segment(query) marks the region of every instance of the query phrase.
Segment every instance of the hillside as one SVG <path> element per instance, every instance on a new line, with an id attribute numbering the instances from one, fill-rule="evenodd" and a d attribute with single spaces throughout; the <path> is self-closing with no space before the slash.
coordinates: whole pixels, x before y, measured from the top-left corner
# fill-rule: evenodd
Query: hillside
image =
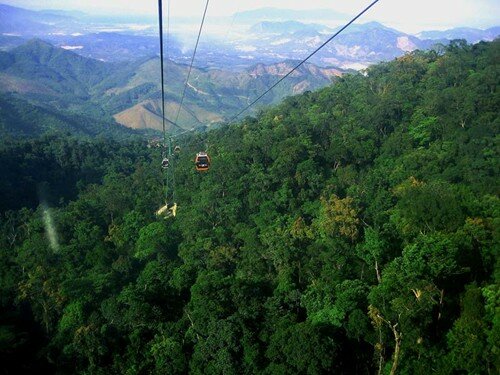
<path id="1" fill-rule="evenodd" d="M 161 115 L 161 103 L 158 99 L 157 101 L 147 100 L 135 106 L 119 113 L 114 116 L 116 122 L 126 127 L 136 129 L 149 129 L 162 130 L 163 125 Z M 182 109 L 179 113 L 179 118 L 178 122 L 184 124 L 203 125 L 201 118 L 206 122 L 221 122 L 223 118 L 214 113 L 208 112 L 197 106 L 193 105 L 188 110 Z M 167 101 L 165 104 L 166 113 L 175 114 L 178 108 L 178 103 L 173 101 Z M 170 133 L 175 133 L 183 129 L 173 125 L 167 121 L 166 124 L 166 130 Z"/>
<path id="2" fill-rule="evenodd" d="M 108 122 L 113 117 L 122 125 L 136 129 L 150 128 L 159 130 L 160 105 L 160 58 L 149 58 L 138 62 L 114 64 L 87 58 L 70 51 L 55 47 L 41 40 L 33 40 L 7 52 L 0 51 L 0 92 L 27 99 L 35 104 L 59 110 L 70 110 L 80 113 L 89 113 Z M 218 123 L 234 114 L 273 83 L 281 75 L 295 65 L 296 61 L 286 61 L 281 63 L 269 65 L 259 64 L 240 72 L 233 72 L 215 69 L 193 69 L 183 108 L 179 117 L 181 128 L 188 128 L 202 124 L 207 125 Z M 263 101 L 262 105 L 277 103 L 285 97 L 326 86 L 336 77 L 343 74 L 342 70 L 334 68 L 321 68 L 311 64 L 307 64 Z M 165 87 L 168 101 L 167 118 L 175 118 L 187 73 L 188 66 L 170 61 L 165 61 L 165 71 L 167 82 Z"/>
<path id="3" fill-rule="evenodd" d="M 70 134 L 77 135 L 84 138 L 99 136 L 105 138 L 114 138 L 121 139 L 137 135 L 131 130 L 118 125 L 112 121 L 104 119 L 97 119 L 86 114 L 78 114 L 71 112 L 56 110 L 45 107 L 35 105 L 27 101 L 8 95 L 0 94 L 0 137 L 3 142 L 10 137 L 29 138 L 38 137 L 45 134 Z"/>
<path id="4" fill-rule="evenodd" d="M 138 61 L 157 56 L 159 47 L 158 36 L 121 34 L 114 32 L 99 32 L 80 35 L 50 35 L 45 38 L 57 47 L 74 51 L 83 56 L 107 62 L 117 62 Z M 180 43 L 171 35 L 169 38 L 169 52 L 170 56 L 178 56 L 182 55 Z"/>
<path id="5" fill-rule="evenodd" d="M 368 69 L 367 75 L 346 75 L 328 87 L 291 98 L 253 118 L 201 134 L 190 134 L 178 140 L 182 152 L 174 161 L 178 217 L 166 220 L 155 218 L 154 213 L 164 202 L 164 175 L 160 169 L 161 151 L 139 143 L 72 142 L 52 139 L 17 143 L 1 149 L 4 169 L 13 163 L 24 168 L 7 169 L 9 179 L 0 179 L 0 188 L 10 192 L 8 209 L 0 227 L 0 358 L 7 372 L 99 373 L 226 374 L 429 374 L 496 374 L 500 369 L 498 357 L 499 328 L 498 227 L 500 208 L 498 193 L 499 160 L 498 147 L 500 107 L 498 61 L 500 41 L 470 45 L 456 42 L 441 52 L 415 52 Z M 197 173 L 192 158 L 199 150 L 208 150 L 213 162 L 209 172 Z M 20 180 L 44 186 L 43 195 L 19 189 Z M 37 161 L 56 166 L 56 177 L 32 165 Z M 74 193 L 65 201 L 58 200 L 57 194 L 64 185 Z M 82 178 L 76 171 L 82 168 L 87 172 Z M 60 178 L 67 169 L 70 180 Z M 48 204 L 41 198 L 52 195 Z"/>
<path id="6" fill-rule="evenodd" d="M 61 107 L 68 105 L 86 102 L 91 99 L 91 89 L 111 73 L 114 67 L 95 60 L 89 59 L 59 48 L 55 48 L 50 44 L 38 39 L 34 39 L 8 52 L 0 52 L 0 78 L 12 84 L 0 88 L 1 92 L 20 92 L 26 97 L 46 102 L 51 101 L 57 101 Z"/>
<path id="7" fill-rule="evenodd" d="M 191 77 L 186 94 L 184 109 L 181 111 L 180 124 L 187 127 L 195 126 L 201 123 L 208 125 L 220 122 L 225 118 L 232 116 L 298 63 L 290 60 L 282 63 L 269 65 L 259 64 L 238 73 L 214 69 L 208 70 L 194 68 Z M 159 59 L 153 59 L 140 66 L 130 80 L 122 86 L 116 87 L 106 92 L 104 98 L 109 100 L 107 104 L 113 111 L 123 109 L 126 113 L 141 112 L 153 99 L 155 104 L 148 110 L 154 114 L 159 115 L 159 86 L 155 73 L 159 71 Z M 343 74 L 343 70 L 332 68 L 320 68 L 310 64 L 306 64 L 274 92 L 265 98 L 261 105 L 267 105 L 281 101 L 284 97 L 301 93 L 307 90 L 313 90 L 329 84 L 334 78 Z M 169 61 L 166 65 L 166 78 L 169 83 L 166 87 L 168 105 L 166 113 L 168 118 L 174 119 L 177 111 L 179 97 L 182 92 L 187 72 L 186 67 Z M 127 108 L 132 102 L 128 101 L 123 105 L 124 98 L 130 97 L 130 92 L 137 92 L 135 102 L 139 102 L 137 107 Z M 120 122 L 127 126 L 136 128 L 140 122 L 132 121 Z"/>

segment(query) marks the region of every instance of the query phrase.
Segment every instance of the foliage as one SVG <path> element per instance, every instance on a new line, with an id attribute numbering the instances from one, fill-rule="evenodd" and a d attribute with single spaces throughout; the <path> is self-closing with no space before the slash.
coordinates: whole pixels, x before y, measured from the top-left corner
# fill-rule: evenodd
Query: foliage
<path id="1" fill-rule="evenodd" d="M 2 148 L 0 247 L 1 304 L 0 353 L 8 373 L 18 372 L 22 361 L 30 370 L 42 366 L 59 373 L 176 373 L 213 374 L 356 373 L 447 374 L 482 374 L 499 372 L 499 287 L 498 110 L 500 103 L 497 61 L 500 42 L 474 44 L 454 43 L 443 53 L 418 51 L 369 68 L 366 75 L 347 75 L 328 88 L 288 99 L 282 104 L 237 124 L 179 139 L 183 151 L 175 161 L 176 194 L 179 207 L 176 219 L 157 219 L 153 213 L 165 203 L 159 151 L 138 142 L 91 141 L 49 137 L 27 142 L 13 141 Z M 209 172 L 201 174 L 193 170 L 192 155 L 207 148 L 213 161 Z M 38 206 L 36 184 L 52 198 Z"/>

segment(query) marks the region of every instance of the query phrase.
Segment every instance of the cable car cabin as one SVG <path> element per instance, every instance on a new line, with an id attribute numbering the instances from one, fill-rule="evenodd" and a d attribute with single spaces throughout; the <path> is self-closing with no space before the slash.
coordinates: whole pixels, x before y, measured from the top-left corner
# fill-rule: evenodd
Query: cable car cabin
<path id="1" fill-rule="evenodd" d="M 160 148 L 162 146 L 162 142 L 160 138 L 154 138 L 150 140 L 149 139 L 147 146 L 149 148 Z"/>
<path id="2" fill-rule="evenodd" d="M 196 155 L 195 162 L 195 166 L 197 171 L 206 171 L 209 169 L 210 165 L 210 158 L 206 152 L 200 152 Z"/>
<path id="3" fill-rule="evenodd" d="M 166 217 L 164 218 L 175 217 L 176 215 L 177 207 L 177 203 L 172 204 L 174 205 L 169 205 L 168 203 L 163 206 L 156 212 L 156 215 L 160 217 L 161 216 Z"/>
<path id="4" fill-rule="evenodd" d="M 162 161 L 162 168 L 165 169 L 169 168 L 170 164 L 169 160 L 167 159 L 169 158 L 164 158 Z"/>

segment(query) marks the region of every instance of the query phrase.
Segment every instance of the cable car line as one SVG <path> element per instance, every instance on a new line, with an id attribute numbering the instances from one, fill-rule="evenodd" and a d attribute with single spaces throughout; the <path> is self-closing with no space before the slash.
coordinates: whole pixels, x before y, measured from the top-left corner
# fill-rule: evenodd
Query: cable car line
<path id="1" fill-rule="evenodd" d="M 292 69 L 288 73 L 282 77 L 269 88 L 254 100 L 242 110 L 232 117 L 230 118 L 229 123 L 235 120 L 242 114 L 245 112 L 271 91 L 279 84 L 291 75 L 295 71 L 306 62 L 319 51 L 340 34 L 359 18 L 377 3 L 380 0 L 375 0 L 369 5 L 359 13 L 345 25 L 327 40 Z"/>
<path id="2" fill-rule="evenodd" d="M 165 101 L 164 78 L 164 60 L 163 55 L 164 57 L 163 38 L 163 27 L 162 0 L 158 0 L 159 14 L 159 25 L 160 47 L 160 58 L 161 80 L 161 87 L 162 109 L 162 120 L 163 140 L 165 144 L 166 138 L 165 115 Z"/>
<path id="3" fill-rule="evenodd" d="M 270 87 L 249 104 L 243 109 L 236 114 L 227 121 L 229 123 L 235 120 L 242 114 L 254 105 L 268 93 L 274 89 L 278 85 L 287 78 L 295 71 L 330 42 L 349 27 L 352 24 L 363 15 L 376 4 L 380 0 L 375 0 L 360 12 L 346 24 L 333 35 L 329 38 L 292 69 L 288 73 L 282 77 Z M 184 131 L 175 135 L 174 138 L 196 130 L 198 128 L 194 127 Z"/>
<path id="4" fill-rule="evenodd" d="M 181 126 L 176 123 L 165 117 L 165 121 L 174 126 L 180 129 L 184 129 Z"/>
<path id="5" fill-rule="evenodd" d="M 188 129 L 180 133 L 175 134 L 172 138 L 176 138 L 187 133 L 194 131 L 198 128 L 194 127 L 190 129 Z"/>
<path id="6" fill-rule="evenodd" d="M 176 216 L 177 208 L 175 186 L 175 173 L 174 173 L 176 154 L 177 146 L 173 148 L 173 136 L 169 136 L 167 140 L 167 135 L 165 123 L 167 122 L 179 128 L 181 128 L 177 123 L 182 106 L 197 50 L 208 8 L 209 0 L 207 0 L 204 11 L 190 65 L 183 91 L 176 116 L 175 121 L 168 120 L 165 115 L 165 83 L 164 60 L 163 33 L 163 7 L 162 0 L 158 0 L 159 18 L 160 50 L 161 88 L 161 97 L 163 141 L 162 160 L 161 164 L 162 168 L 165 172 L 165 178 L 164 183 L 166 203 L 156 213 L 157 216 L 163 216 L 167 217 Z M 167 44 L 170 40 L 170 0 L 167 0 L 168 4 L 167 17 Z M 209 157 L 206 163 L 201 165 L 202 170 L 208 170 L 209 164 Z M 167 55 L 169 50 L 167 45 Z M 203 157 L 201 161 L 206 161 Z"/>
<path id="7" fill-rule="evenodd" d="M 166 136 L 165 121 L 177 126 L 179 116 L 185 97 L 186 91 L 204 24 L 209 4 L 209 0 L 207 0 L 204 11 L 190 65 L 183 90 L 182 96 L 179 105 L 174 122 L 166 119 L 165 114 L 164 72 L 163 55 L 163 31 L 162 8 L 162 0 L 158 0 L 159 10 L 160 44 L 161 66 L 162 100 L 162 121 L 164 140 L 164 147 L 166 147 Z M 229 120 L 228 122 L 232 122 L 254 105 L 267 94 L 283 81 L 335 38 L 375 5 L 380 0 L 375 0 L 365 8 L 305 58 L 254 100 Z M 166 193 L 167 203 L 157 211 L 157 215 L 175 216 L 177 208 L 175 201 L 175 182 L 173 170 L 175 162 L 165 157 L 162 162 L 162 166 L 166 171 Z M 197 171 L 205 171 L 209 169 L 210 163 L 210 158 L 206 152 L 201 152 L 196 155 L 195 162 Z M 196 130 L 196 126 L 173 136 L 170 136 L 168 141 L 168 156 L 174 156 L 172 149 L 173 138 Z M 172 205 L 170 205 L 169 189 L 170 175 L 172 182 Z M 168 18 L 170 14 L 170 10 L 168 10 Z"/>
<path id="8" fill-rule="evenodd" d="M 167 135 L 165 123 L 168 122 L 173 125 L 178 126 L 175 122 L 168 120 L 165 115 L 165 92 L 164 85 L 165 81 L 164 66 L 163 30 L 163 11 L 162 0 L 158 0 L 159 18 L 160 50 L 161 87 L 162 113 L 163 146 L 162 155 L 162 160 L 161 164 L 162 168 L 165 172 L 164 186 L 166 203 L 155 213 L 159 216 L 164 215 L 168 217 L 176 215 L 177 205 L 175 202 L 175 182 L 173 170 L 175 165 L 174 160 L 169 160 L 172 155 L 172 140 L 171 136 L 167 141 Z M 170 24 L 170 0 L 167 0 L 168 4 L 168 9 L 167 20 Z M 167 41 L 170 41 L 169 33 L 170 27 L 168 24 L 167 29 Z"/>
<path id="9" fill-rule="evenodd" d="M 171 3 L 170 0 L 167 0 L 167 33 L 166 48 L 167 68 L 168 70 L 168 62 L 170 59 L 170 14 Z"/>
<path id="10" fill-rule="evenodd" d="M 232 30 L 233 27 L 238 14 L 239 14 L 240 9 L 241 5 L 241 1 L 240 3 L 239 1 L 237 9 L 235 13 L 233 13 L 233 16 L 229 27 L 226 31 L 225 35 L 224 36 L 224 40 L 227 40 L 228 36 Z"/>
<path id="11" fill-rule="evenodd" d="M 185 97 L 186 91 L 191 73 L 199 42 L 203 28 L 210 0 L 207 0 L 206 3 L 201 23 L 196 42 L 191 61 L 184 87 L 180 103 L 177 112 L 175 119 L 176 124 L 177 123 L 183 103 Z"/>

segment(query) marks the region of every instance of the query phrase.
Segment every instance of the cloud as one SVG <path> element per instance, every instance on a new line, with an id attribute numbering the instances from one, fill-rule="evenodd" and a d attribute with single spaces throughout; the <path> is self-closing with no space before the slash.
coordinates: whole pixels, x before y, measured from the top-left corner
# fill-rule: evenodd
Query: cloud
<path id="1" fill-rule="evenodd" d="M 414 1 L 392 0 L 381 0 L 362 20 L 375 20 L 408 32 L 416 32 L 425 29 L 441 29 L 459 26 L 488 27 L 497 25 L 500 12 L 500 0 L 424 0 Z M 310 0 L 306 2 L 302 0 L 210 0 L 207 23 L 214 17 L 228 17 L 236 12 L 266 7 L 293 9 L 332 9 L 350 15 L 354 15 L 369 4 L 370 0 L 335 1 L 327 0 Z M 38 9 L 58 8 L 62 9 L 81 10 L 94 14 L 143 15 L 147 14 L 154 15 L 157 11 L 157 2 L 140 0 L 74 0 L 70 2 L 66 0 L 3 0 L 4 3 Z M 206 0 L 171 0 L 171 17 L 201 17 Z M 167 0 L 164 0 L 164 10 L 167 6 Z"/>

